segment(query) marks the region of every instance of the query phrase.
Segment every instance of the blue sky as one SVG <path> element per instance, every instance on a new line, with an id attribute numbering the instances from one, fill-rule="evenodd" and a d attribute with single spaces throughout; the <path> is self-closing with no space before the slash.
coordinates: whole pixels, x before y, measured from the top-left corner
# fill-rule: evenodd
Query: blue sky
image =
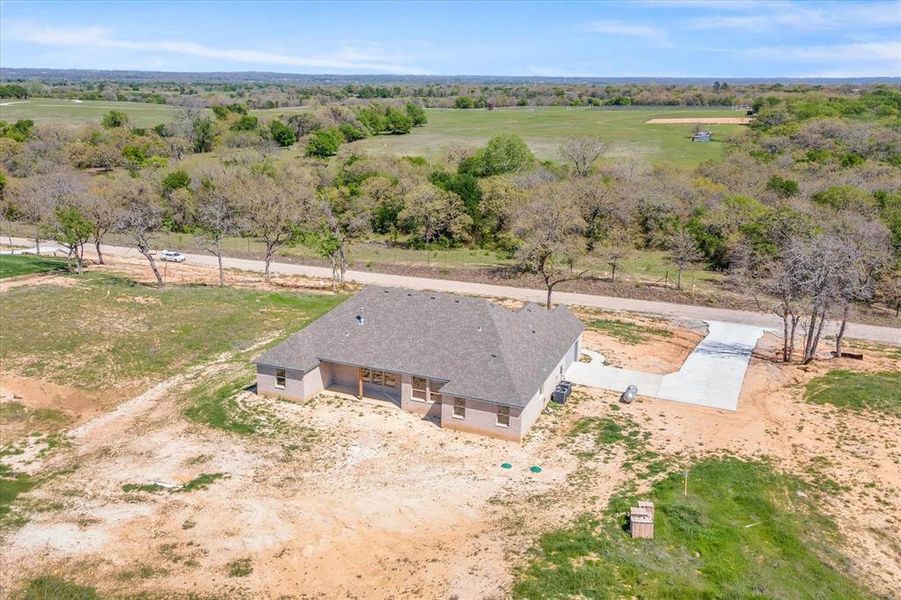
<path id="1" fill-rule="evenodd" d="M 272 71 L 298 73 L 385 73 L 451 75 L 729 77 L 832 77 L 901 76 L 901 2 L 806 2 L 654 0 L 614 2 L 187 2 L 16 2 L 1 0 L 0 5 L 0 66 L 185 71 Z"/>

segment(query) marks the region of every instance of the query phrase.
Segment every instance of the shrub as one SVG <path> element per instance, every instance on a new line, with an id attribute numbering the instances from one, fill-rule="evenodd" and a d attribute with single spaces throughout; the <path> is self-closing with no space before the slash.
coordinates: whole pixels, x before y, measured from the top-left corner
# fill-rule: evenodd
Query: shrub
<path id="1" fill-rule="evenodd" d="M 334 156 L 337 152 L 344 140 L 342 133 L 337 127 L 330 127 L 330 128 L 318 130 L 311 135 L 306 150 L 307 156 L 324 157 Z"/>
<path id="2" fill-rule="evenodd" d="M 274 140 L 282 147 L 288 147 L 296 143 L 297 139 L 295 131 L 278 120 L 273 120 L 270 125 L 270 132 Z"/>

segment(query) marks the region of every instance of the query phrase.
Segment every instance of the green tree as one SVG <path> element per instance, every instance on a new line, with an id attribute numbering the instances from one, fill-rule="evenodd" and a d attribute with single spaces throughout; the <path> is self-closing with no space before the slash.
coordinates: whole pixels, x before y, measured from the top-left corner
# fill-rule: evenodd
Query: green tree
<path id="1" fill-rule="evenodd" d="M 412 121 L 412 125 L 415 127 L 424 126 L 427 122 L 427 117 L 425 111 L 422 106 L 414 103 L 407 103 L 405 106 L 405 111 Z"/>
<path id="2" fill-rule="evenodd" d="M 270 132 L 274 140 L 282 147 L 288 147 L 296 143 L 297 137 L 294 130 L 283 123 L 279 120 L 275 119 L 270 124 Z"/>
<path id="3" fill-rule="evenodd" d="M 83 262 L 84 244 L 89 241 L 93 231 L 93 226 L 80 209 L 74 205 L 61 205 L 54 208 L 54 236 L 57 241 L 66 246 L 69 251 L 67 261 L 71 271 L 71 261 L 74 256 L 76 264 L 76 272 L 80 275 L 83 271 Z"/>
<path id="4" fill-rule="evenodd" d="M 390 107 L 387 112 L 385 122 L 385 126 L 387 131 L 392 134 L 399 135 L 406 134 L 410 132 L 413 126 L 413 119 L 406 113 L 396 108 Z"/>
<path id="5" fill-rule="evenodd" d="M 863 190 L 853 186 L 842 185 L 840 186 L 832 186 L 822 191 L 812 195 L 811 200 L 818 204 L 824 205 L 836 210 L 846 210 L 865 211 L 872 208 L 876 203 L 875 197 Z"/>
<path id="6" fill-rule="evenodd" d="M 116 110 L 111 110 L 103 115 L 102 118 L 101 123 L 104 128 L 111 129 L 120 127 L 124 127 L 128 125 L 128 117 L 124 112 Z"/>
<path id="7" fill-rule="evenodd" d="M 338 127 L 345 141 L 350 142 L 357 141 L 368 137 L 368 132 L 363 128 L 355 126 L 350 123 L 343 123 Z"/>
<path id="8" fill-rule="evenodd" d="M 312 134 L 306 148 L 306 153 L 308 156 L 323 157 L 335 156 L 344 140 L 342 133 L 336 126 L 319 130 Z"/>
<path id="9" fill-rule="evenodd" d="M 523 171 L 531 167 L 535 160 L 534 156 L 529 148 L 521 138 L 513 134 L 503 134 L 490 139 L 487 145 L 472 156 L 460 162 L 459 172 L 472 174 L 477 177 L 487 177 L 507 173 Z"/>
<path id="10" fill-rule="evenodd" d="M 253 131 L 257 129 L 258 123 L 257 117 L 252 115 L 243 115 L 235 121 L 229 128 L 232 131 Z"/>
<path id="11" fill-rule="evenodd" d="M 212 150 L 215 140 L 215 131 L 213 121 L 208 117 L 197 117 L 192 122 L 192 145 L 194 153 L 204 153 Z"/>
<path id="12" fill-rule="evenodd" d="M 784 178 L 778 175 L 772 175 L 767 183 L 767 189 L 773 192 L 781 198 L 786 198 L 796 196 L 799 192 L 799 186 L 798 182 L 793 180 Z"/>

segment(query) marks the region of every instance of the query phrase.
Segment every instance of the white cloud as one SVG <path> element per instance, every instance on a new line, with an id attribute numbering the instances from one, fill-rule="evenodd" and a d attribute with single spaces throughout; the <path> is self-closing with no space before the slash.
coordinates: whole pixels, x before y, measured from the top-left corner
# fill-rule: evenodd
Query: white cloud
<path id="1" fill-rule="evenodd" d="M 658 45 L 667 45 L 669 42 L 669 38 L 665 30 L 656 26 L 644 24 L 612 20 L 596 20 L 585 24 L 584 29 L 592 32 L 620 36 L 637 37 Z"/>
<path id="2" fill-rule="evenodd" d="M 137 41 L 114 37 L 109 30 L 99 27 L 66 27 L 38 26 L 25 23 L 8 23 L 3 32 L 4 37 L 37 44 L 59 47 L 122 49 L 150 52 L 161 52 L 184 55 L 207 59 L 259 65 L 272 65 L 326 69 L 368 71 L 386 73 L 421 74 L 425 72 L 411 64 L 405 64 L 404 57 L 387 52 L 383 46 L 371 45 L 362 48 L 347 46 L 328 54 L 305 56 L 263 50 L 220 48 L 188 41 L 170 40 Z"/>
<path id="3" fill-rule="evenodd" d="M 826 6 L 791 2 L 763 2 L 741 5 L 741 10 L 724 14 L 715 12 L 687 20 L 685 24 L 694 29 L 735 29 L 747 31 L 784 31 L 788 28 L 807 31 L 839 31 L 852 32 L 858 29 L 896 28 L 901 26 L 901 2 L 893 1 L 873 4 L 853 3 L 849 2 L 832 4 Z M 712 5 L 700 4 L 705 8 Z"/>
<path id="4" fill-rule="evenodd" d="M 871 62 L 882 62 L 895 63 L 896 67 L 901 71 L 901 41 L 884 41 L 886 42 L 857 43 L 811 46 L 770 46 L 744 50 L 752 57 L 787 58 L 800 61 Z"/>
<path id="5" fill-rule="evenodd" d="M 771 46 L 746 49 L 740 54 L 750 60 L 759 61 L 788 61 L 813 64 L 818 63 L 822 65 L 819 70 L 799 76 L 823 77 L 901 77 L 901 40 L 864 43 L 848 43 L 828 45 L 806 46 L 791 45 L 783 46 Z"/>

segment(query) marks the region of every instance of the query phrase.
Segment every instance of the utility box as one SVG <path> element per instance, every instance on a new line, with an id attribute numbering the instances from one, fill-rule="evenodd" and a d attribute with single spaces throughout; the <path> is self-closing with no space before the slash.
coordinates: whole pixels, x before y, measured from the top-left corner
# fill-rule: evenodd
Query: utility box
<path id="1" fill-rule="evenodd" d="M 654 535 L 654 503 L 641 501 L 638 507 L 632 507 L 630 511 L 629 522 L 631 538 L 639 539 L 653 539 Z"/>

